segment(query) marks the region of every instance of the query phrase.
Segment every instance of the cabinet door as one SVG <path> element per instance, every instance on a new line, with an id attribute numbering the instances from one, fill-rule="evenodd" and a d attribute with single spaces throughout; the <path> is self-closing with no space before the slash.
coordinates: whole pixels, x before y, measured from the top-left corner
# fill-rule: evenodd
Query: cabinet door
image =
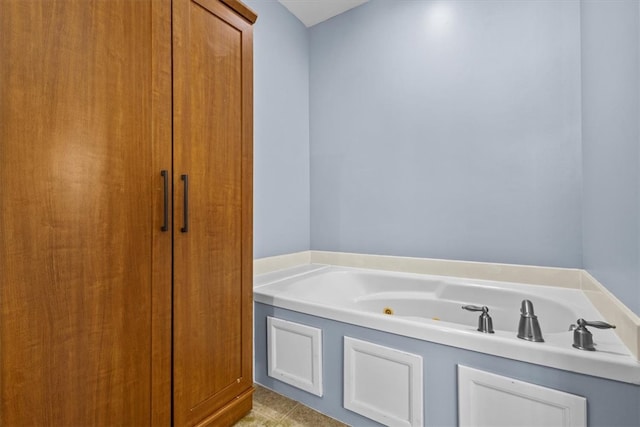
<path id="1" fill-rule="evenodd" d="M 151 412 L 151 353 L 152 197 L 155 173 L 152 169 L 152 63 L 151 54 L 152 1 L 130 0 L 97 1 L 85 0 L 45 1 L 1 0 L 0 7 L 0 204 L 1 346 L 1 425 L 149 425 Z"/>
<path id="2" fill-rule="evenodd" d="M 252 25 L 223 2 L 216 0 L 181 0 L 173 2 L 174 90 L 174 184 L 175 188 L 173 353 L 174 357 L 174 423 L 179 426 L 203 421 L 224 424 L 250 408 L 252 388 L 252 244 L 251 239 L 252 157 Z M 188 216 L 184 209 L 185 183 L 188 182 Z"/>

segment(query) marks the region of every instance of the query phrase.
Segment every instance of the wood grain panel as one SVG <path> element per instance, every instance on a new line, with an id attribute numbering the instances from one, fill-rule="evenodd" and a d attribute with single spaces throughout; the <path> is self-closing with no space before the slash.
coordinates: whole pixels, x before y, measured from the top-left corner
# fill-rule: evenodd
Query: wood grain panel
<path id="1" fill-rule="evenodd" d="M 153 234 L 152 327 L 151 331 L 152 347 L 151 369 L 152 379 L 152 401 L 151 426 L 170 426 L 172 419 L 172 379 L 171 375 L 172 365 L 172 229 L 171 225 L 172 199 L 172 186 L 170 181 L 172 173 L 172 78 L 171 55 L 171 0 L 153 0 L 151 4 L 152 12 L 152 125 L 153 161 L 152 176 L 148 178 L 153 184 Z M 169 178 L 167 211 L 169 227 L 167 231 L 160 231 L 164 221 L 164 184 L 160 171 L 167 170 Z"/>
<path id="2" fill-rule="evenodd" d="M 245 5 L 245 4 L 238 0 L 222 0 L 222 2 L 241 16 L 246 19 L 249 23 L 254 24 L 257 19 L 257 14 L 251 9 Z"/>
<path id="3" fill-rule="evenodd" d="M 151 300 L 152 258 L 151 250 L 153 209 L 151 127 L 151 1 L 95 1 L 85 0 L 37 1 L 3 0 L 0 4 L 0 136 L 0 218 L 1 330 L 1 425 L 148 425 L 150 421 Z"/>
<path id="4" fill-rule="evenodd" d="M 174 422 L 178 425 L 193 424 L 216 412 L 237 396 L 251 388 L 251 291 L 252 287 L 251 266 L 252 255 L 250 222 L 246 217 L 251 214 L 251 96 L 252 74 L 246 70 L 251 67 L 251 25 L 219 0 L 174 1 L 174 183 L 183 174 L 189 174 L 189 233 L 174 233 Z M 181 227 L 184 213 L 182 209 L 183 186 L 176 187 L 175 228 Z"/>

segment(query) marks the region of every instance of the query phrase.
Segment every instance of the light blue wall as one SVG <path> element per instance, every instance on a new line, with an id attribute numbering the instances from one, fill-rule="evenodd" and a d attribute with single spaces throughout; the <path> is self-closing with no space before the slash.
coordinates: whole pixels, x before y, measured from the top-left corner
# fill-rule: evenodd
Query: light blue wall
<path id="1" fill-rule="evenodd" d="M 636 313 L 640 313 L 640 76 L 640 6 L 636 0 L 534 1 L 419 1 L 375 0 L 308 30 L 276 0 L 247 0 L 260 15 L 255 31 L 255 258 L 313 249 L 586 268 Z M 451 15 L 433 9 L 440 4 L 448 4 Z M 429 20 L 440 12 L 441 22 Z"/>
<path id="2" fill-rule="evenodd" d="M 583 241 L 584 267 L 630 308 L 640 314 L 640 121 L 640 3 L 636 0 L 616 1 L 612 0 L 598 1 L 589 0 L 582 3 L 582 71 L 583 151 Z"/>
<path id="3" fill-rule="evenodd" d="M 259 16 L 254 28 L 254 257 L 258 258 L 306 250 L 310 248 L 309 115 L 309 94 L 308 90 L 309 62 L 308 32 L 305 26 L 276 1 L 246 0 L 247 5 L 257 12 Z"/>
<path id="4" fill-rule="evenodd" d="M 415 1 L 375 0 L 310 29 L 311 249 L 570 267 L 581 267 L 580 36 L 580 5 L 578 1 Z"/>

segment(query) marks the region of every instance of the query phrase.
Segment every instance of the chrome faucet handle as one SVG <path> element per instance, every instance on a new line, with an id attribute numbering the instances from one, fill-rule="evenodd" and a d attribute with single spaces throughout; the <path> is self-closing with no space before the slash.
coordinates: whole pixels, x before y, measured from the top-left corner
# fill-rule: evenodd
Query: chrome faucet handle
<path id="1" fill-rule="evenodd" d="M 594 327 L 600 329 L 615 329 L 616 327 L 615 325 L 602 321 L 587 321 L 583 319 L 578 319 L 577 321 L 578 327 L 583 326 L 587 326 Z"/>
<path id="2" fill-rule="evenodd" d="M 467 305 L 465 305 L 461 308 L 470 311 L 480 312 L 481 310 L 484 314 L 484 312 L 488 312 L 488 310 L 489 310 L 487 306 Z"/>
<path id="3" fill-rule="evenodd" d="M 605 329 L 616 328 L 616 326 L 602 321 L 587 321 L 581 318 L 574 324 L 570 325 L 570 330 L 573 330 L 574 334 L 574 338 L 573 347 L 581 350 L 592 351 L 596 350 L 593 342 L 592 333 L 585 327 L 588 326 L 600 329 Z"/>
<path id="4" fill-rule="evenodd" d="M 485 333 L 494 333 L 491 316 L 488 313 L 489 309 L 487 306 L 465 305 L 460 308 L 466 310 L 476 312 L 482 312 L 478 320 L 478 331 Z"/>

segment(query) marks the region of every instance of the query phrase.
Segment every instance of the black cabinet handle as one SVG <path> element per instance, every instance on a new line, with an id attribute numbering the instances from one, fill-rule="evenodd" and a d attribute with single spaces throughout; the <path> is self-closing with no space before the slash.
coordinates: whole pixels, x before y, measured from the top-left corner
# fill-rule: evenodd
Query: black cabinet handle
<path id="1" fill-rule="evenodd" d="M 182 176 L 181 174 L 181 179 L 184 183 L 184 190 L 183 209 L 184 221 L 183 226 L 180 231 L 184 233 L 188 232 L 188 175 L 184 174 Z"/>
<path id="2" fill-rule="evenodd" d="M 168 231 L 168 170 L 161 170 L 161 176 L 163 177 L 164 185 L 164 197 L 163 220 L 163 224 L 160 230 L 164 232 Z"/>

